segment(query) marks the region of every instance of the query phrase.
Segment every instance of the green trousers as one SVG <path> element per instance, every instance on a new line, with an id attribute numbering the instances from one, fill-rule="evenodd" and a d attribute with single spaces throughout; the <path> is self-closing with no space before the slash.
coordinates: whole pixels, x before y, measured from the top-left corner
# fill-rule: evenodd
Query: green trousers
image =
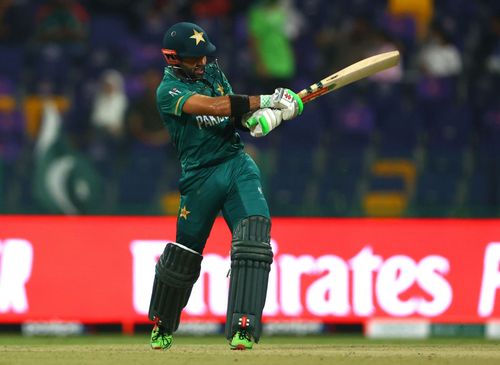
<path id="1" fill-rule="evenodd" d="M 217 165 L 196 170 L 184 174 L 180 181 L 180 191 L 181 195 L 179 212 L 177 220 L 177 229 L 176 238 L 177 242 L 198 252 L 202 253 L 216 217 L 221 212 L 231 232 L 243 218 L 256 215 L 270 218 L 269 208 L 263 193 L 260 178 L 260 172 L 254 161 L 246 153 L 242 152 L 233 158 Z"/>

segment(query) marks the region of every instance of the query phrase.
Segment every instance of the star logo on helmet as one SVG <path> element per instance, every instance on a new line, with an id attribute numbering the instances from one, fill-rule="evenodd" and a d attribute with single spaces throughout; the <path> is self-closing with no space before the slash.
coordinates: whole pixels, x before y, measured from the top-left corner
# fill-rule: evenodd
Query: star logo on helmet
<path id="1" fill-rule="evenodd" d="M 193 29 L 194 34 L 189 38 L 191 39 L 195 39 L 197 45 L 201 42 L 205 42 L 205 39 L 203 37 L 204 32 L 198 32 L 197 30 Z"/>

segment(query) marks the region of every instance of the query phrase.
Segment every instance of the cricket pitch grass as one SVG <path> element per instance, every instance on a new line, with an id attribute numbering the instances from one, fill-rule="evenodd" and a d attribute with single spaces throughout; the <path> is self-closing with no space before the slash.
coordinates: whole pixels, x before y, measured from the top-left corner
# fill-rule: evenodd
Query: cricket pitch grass
<path id="1" fill-rule="evenodd" d="M 223 336 L 195 337 L 178 336 L 174 340 L 174 345 L 169 351 L 154 351 L 149 348 L 148 335 L 124 336 L 106 336 L 100 335 L 62 338 L 52 337 L 27 337 L 0 335 L 0 365 L 15 364 L 25 365 L 66 364 L 116 364 L 120 365 L 137 364 L 221 365 L 232 364 L 254 364 L 279 365 L 296 364 L 300 365 L 355 364 L 386 365 L 439 364 L 461 365 L 465 364 L 482 365 L 500 365 L 500 342 L 477 339 L 438 339 L 417 341 L 401 340 L 368 340 L 361 337 L 329 336 L 283 337 L 266 337 L 250 351 L 231 351 Z"/>

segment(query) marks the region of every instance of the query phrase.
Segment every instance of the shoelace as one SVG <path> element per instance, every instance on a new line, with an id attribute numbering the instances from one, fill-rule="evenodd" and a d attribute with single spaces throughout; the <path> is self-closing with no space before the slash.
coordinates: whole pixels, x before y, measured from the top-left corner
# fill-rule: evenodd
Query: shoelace
<path id="1" fill-rule="evenodd" d="M 239 334 L 239 339 L 242 340 L 246 339 L 246 340 L 250 341 L 251 339 L 249 334 L 247 333 L 249 332 L 244 331 L 240 331 Z"/>
<path id="2" fill-rule="evenodd" d="M 152 336 L 152 340 L 155 341 L 159 338 L 162 337 L 166 337 L 167 335 L 163 332 L 165 331 L 162 331 L 160 327 L 158 327 L 156 333 Z"/>

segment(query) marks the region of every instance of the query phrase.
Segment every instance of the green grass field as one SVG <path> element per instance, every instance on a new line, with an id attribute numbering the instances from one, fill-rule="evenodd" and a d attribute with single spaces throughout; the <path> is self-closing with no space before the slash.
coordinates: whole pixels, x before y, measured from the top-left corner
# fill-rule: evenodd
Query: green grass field
<path id="1" fill-rule="evenodd" d="M 186 364 L 220 365 L 244 363 L 248 364 L 298 364 L 302 365 L 329 364 L 367 364 L 374 365 L 451 364 L 455 365 L 470 364 L 477 365 L 500 364 L 500 343 L 478 339 L 448 339 L 413 341 L 399 340 L 368 340 L 361 337 L 329 336 L 283 337 L 266 337 L 250 351 L 231 351 L 222 336 L 198 337 L 179 336 L 175 338 L 174 348 L 166 352 L 150 350 L 147 335 L 135 336 L 106 336 L 100 335 L 62 338 L 52 337 L 28 337 L 0 335 L 0 364 L 33 364 L 37 365 L 54 364 Z"/>

